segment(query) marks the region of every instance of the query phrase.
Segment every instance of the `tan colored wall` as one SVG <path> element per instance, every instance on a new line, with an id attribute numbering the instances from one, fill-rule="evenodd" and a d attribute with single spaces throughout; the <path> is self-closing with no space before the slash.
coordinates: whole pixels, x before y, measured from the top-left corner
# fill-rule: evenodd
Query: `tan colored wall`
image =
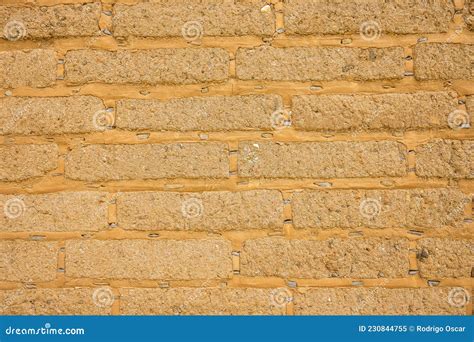
<path id="1" fill-rule="evenodd" d="M 470 124 L 474 110 L 474 3 L 467 1 L 385 1 L 360 0 L 349 2 L 289 0 L 265 2 L 260 0 L 152 1 L 1 0 L 0 25 L 8 39 L 0 39 L 0 239 L 0 314 L 473 314 L 472 302 L 462 300 L 472 293 L 474 271 L 473 212 L 474 174 L 474 134 Z"/>

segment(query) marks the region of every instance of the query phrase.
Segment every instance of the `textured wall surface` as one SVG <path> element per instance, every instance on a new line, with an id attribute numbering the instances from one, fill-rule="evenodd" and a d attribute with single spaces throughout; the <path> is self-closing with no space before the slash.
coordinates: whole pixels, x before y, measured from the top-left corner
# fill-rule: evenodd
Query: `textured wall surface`
<path id="1" fill-rule="evenodd" d="M 0 314 L 255 314 L 314 315 L 337 314 L 473 314 L 472 295 L 474 272 L 474 132 L 471 126 L 474 113 L 474 1 L 468 0 L 151 0 L 0 0 L 0 152 Z"/>

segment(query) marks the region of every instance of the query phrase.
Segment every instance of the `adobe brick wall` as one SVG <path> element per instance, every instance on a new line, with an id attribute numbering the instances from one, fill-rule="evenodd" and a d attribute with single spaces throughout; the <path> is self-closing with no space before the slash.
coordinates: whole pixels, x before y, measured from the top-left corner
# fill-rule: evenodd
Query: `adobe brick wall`
<path id="1" fill-rule="evenodd" d="M 306 315 L 339 314 L 473 314 L 474 240 L 473 205 L 474 183 L 474 2 L 470 0 L 391 1 L 373 0 L 336 1 L 322 0 L 152 0 L 2 0 L 0 6 L 0 182 L 0 314 L 265 314 Z"/>

